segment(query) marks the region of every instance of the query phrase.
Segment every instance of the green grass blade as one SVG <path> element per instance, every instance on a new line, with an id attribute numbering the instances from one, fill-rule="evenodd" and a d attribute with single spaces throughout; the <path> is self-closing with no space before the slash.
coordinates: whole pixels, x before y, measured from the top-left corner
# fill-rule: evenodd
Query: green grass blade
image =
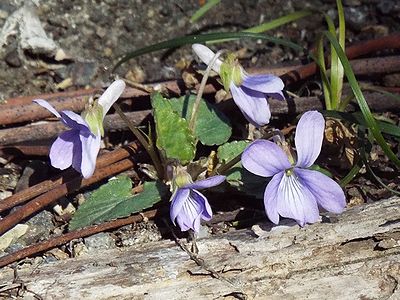
<path id="1" fill-rule="evenodd" d="M 218 4 L 219 4 L 221 0 L 208 0 L 206 4 L 205 4 L 201 7 L 194 13 L 190 19 L 190 22 L 193 23 L 197 21 L 199 19 L 205 14 L 212 8 Z"/>
<path id="2" fill-rule="evenodd" d="M 344 69 L 345 74 L 363 115 L 367 124 L 375 139 L 385 153 L 396 165 L 396 166 L 400 168 L 400 160 L 393 152 L 387 144 L 376 121 L 371 112 L 366 101 L 353 72 L 350 64 L 343 50 L 339 44 L 335 36 L 330 33 L 331 32 L 326 31 L 324 33 L 334 47 L 337 54 L 340 59 Z"/>
<path id="3" fill-rule="evenodd" d="M 287 40 L 277 38 L 263 34 L 254 33 L 246 32 L 227 32 L 229 33 L 221 32 L 217 33 L 213 33 L 197 35 L 191 35 L 173 39 L 154 44 L 146 47 L 140 48 L 134 51 L 130 52 L 121 58 L 114 67 L 113 70 L 114 71 L 122 64 L 133 58 L 137 57 L 141 55 L 146 54 L 160 50 L 173 48 L 189 44 L 200 43 L 204 43 L 208 41 L 218 40 L 225 39 L 238 39 L 247 38 L 260 39 L 291 48 L 297 51 L 306 51 L 303 47 Z"/>
<path id="4" fill-rule="evenodd" d="M 257 33 L 261 33 L 278 27 L 294 21 L 310 15 L 314 13 L 310 11 L 299 11 L 281 17 L 265 23 L 243 30 L 243 32 Z M 223 39 L 219 40 L 216 40 L 208 42 L 208 44 L 211 44 L 224 42 L 234 40 L 232 39 Z"/>
<path id="5" fill-rule="evenodd" d="M 337 89 L 338 91 L 338 66 L 340 63 L 340 61 L 337 55 L 333 46 L 331 44 L 331 57 L 330 68 L 331 88 L 330 92 L 331 98 L 331 105 L 332 109 L 337 110 L 339 101 L 338 96 Z M 336 36 L 336 30 L 333 21 L 329 15 L 325 14 L 325 19 L 328 26 L 328 30 L 332 35 Z"/>
<path id="6" fill-rule="evenodd" d="M 348 183 L 349 183 L 356 177 L 363 165 L 363 161 L 360 159 L 358 159 L 346 176 L 340 180 L 339 185 L 344 188 Z"/>
<path id="7" fill-rule="evenodd" d="M 310 11 L 299 11 L 297 12 L 291 13 L 268 22 L 266 22 L 257 26 L 246 29 L 244 32 L 261 33 L 278 27 L 294 21 L 310 15 L 313 13 Z"/>
<path id="8" fill-rule="evenodd" d="M 339 21 L 338 34 L 338 38 L 339 44 L 343 50 L 344 52 L 345 50 L 345 20 L 343 7 L 342 2 L 341 0 L 337 0 L 338 17 Z M 337 63 L 334 70 L 336 78 L 336 91 L 335 89 L 336 97 L 339 104 L 341 100 L 341 98 L 343 85 L 343 81 L 344 73 L 343 67 L 339 59 L 335 58 L 337 59 Z"/>
<path id="9" fill-rule="evenodd" d="M 353 113 L 349 113 L 331 110 L 329 111 L 324 111 L 322 112 L 324 116 L 329 117 L 340 119 L 347 121 L 351 123 L 359 125 L 364 127 L 368 127 L 363 115 L 359 112 Z M 390 135 L 396 138 L 400 138 L 400 127 L 391 123 L 384 121 L 376 120 L 377 123 L 382 133 L 389 135 Z"/>
<path id="10" fill-rule="evenodd" d="M 327 111 L 332 109 L 331 100 L 331 93 L 330 84 L 327 78 L 327 74 L 324 55 L 323 39 L 323 35 L 318 38 L 317 45 L 317 58 L 321 76 L 325 103 Z"/>

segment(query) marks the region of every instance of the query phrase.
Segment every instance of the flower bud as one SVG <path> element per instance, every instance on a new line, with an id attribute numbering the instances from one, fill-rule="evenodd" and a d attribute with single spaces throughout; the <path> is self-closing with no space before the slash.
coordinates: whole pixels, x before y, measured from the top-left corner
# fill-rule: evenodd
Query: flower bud
<path id="1" fill-rule="evenodd" d="M 230 87 L 230 84 L 233 82 L 236 86 L 240 86 L 242 84 L 243 78 L 243 69 L 241 65 L 239 63 L 235 54 L 231 53 L 226 57 L 226 58 L 221 65 L 220 70 L 220 76 L 222 80 L 224 87 L 225 91 L 229 91 Z"/>
<path id="2" fill-rule="evenodd" d="M 88 104 L 85 109 L 82 113 L 82 117 L 87 123 L 91 132 L 96 135 L 101 134 L 99 135 L 104 136 L 103 119 L 103 107 L 97 103 L 99 102 L 97 101 L 92 102 L 94 101 L 91 97 Z"/>

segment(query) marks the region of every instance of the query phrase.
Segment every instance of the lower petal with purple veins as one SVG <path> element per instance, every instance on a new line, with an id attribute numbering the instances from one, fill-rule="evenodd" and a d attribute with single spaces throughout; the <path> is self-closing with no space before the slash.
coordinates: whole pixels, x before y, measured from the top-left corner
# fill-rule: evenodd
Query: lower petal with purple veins
<path id="1" fill-rule="evenodd" d="M 239 87 L 232 83 L 230 89 L 234 101 L 248 121 L 257 127 L 259 127 L 269 123 L 271 115 L 268 102 L 267 101 L 264 94 L 256 91 L 251 90 L 243 86 Z"/>
<path id="2" fill-rule="evenodd" d="M 52 166 L 57 168 L 63 170 L 69 167 L 73 164 L 74 154 L 76 150 L 81 148 L 81 143 L 79 137 L 79 130 L 72 130 L 66 131 L 61 134 L 52 145 L 50 151 L 50 160 Z"/>
<path id="3" fill-rule="evenodd" d="M 319 220 L 319 212 L 316 200 L 314 196 L 306 186 L 298 178 L 295 173 L 290 175 L 284 174 L 278 187 L 277 200 L 277 208 L 278 212 L 281 216 L 294 219 L 300 226 L 304 226 L 307 223 L 313 223 Z"/>
<path id="4" fill-rule="evenodd" d="M 284 175 L 284 171 L 282 171 L 274 176 L 268 184 L 264 193 L 264 204 L 266 213 L 268 217 L 273 223 L 277 224 L 279 223 L 278 204 L 277 206 L 278 196 L 277 197 L 279 186 Z"/>
<path id="5" fill-rule="evenodd" d="M 182 189 L 177 189 L 172 196 L 170 210 L 170 216 L 171 220 L 175 225 L 175 220 L 180 213 L 185 202 L 188 198 L 190 193 L 190 189 L 180 188 Z"/>
<path id="6" fill-rule="evenodd" d="M 296 168 L 295 171 L 304 183 L 314 196 L 318 204 L 322 207 L 328 211 L 335 213 L 341 213 L 344 209 L 346 205 L 345 195 L 341 187 L 333 180 L 327 176 L 317 171 Z"/>

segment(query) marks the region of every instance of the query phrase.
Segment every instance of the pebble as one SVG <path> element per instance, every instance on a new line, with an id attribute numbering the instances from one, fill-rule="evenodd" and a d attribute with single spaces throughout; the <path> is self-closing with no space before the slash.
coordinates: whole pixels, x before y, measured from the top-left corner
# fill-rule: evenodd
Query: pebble
<path id="1" fill-rule="evenodd" d="M 345 7 L 344 10 L 345 17 L 346 23 L 351 29 L 358 31 L 362 29 L 365 25 L 367 22 L 367 18 L 369 18 L 369 16 L 368 11 L 366 7 Z"/>
<path id="2" fill-rule="evenodd" d="M 84 242 L 88 250 L 99 249 L 109 249 L 114 248 L 116 247 L 114 239 L 110 237 L 110 235 L 106 233 L 102 232 L 88 237 L 84 239 Z"/>

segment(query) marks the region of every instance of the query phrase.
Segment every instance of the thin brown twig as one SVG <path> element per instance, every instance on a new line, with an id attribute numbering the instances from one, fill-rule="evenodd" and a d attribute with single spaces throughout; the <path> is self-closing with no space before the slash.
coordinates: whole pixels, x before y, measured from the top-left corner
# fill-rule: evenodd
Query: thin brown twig
<path id="1" fill-rule="evenodd" d="M 70 181 L 75 177 L 77 177 L 77 172 L 71 169 L 68 169 L 60 174 L 48 180 L 43 181 L 39 183 L 21 191 L 4 199 L 0 203 L 0 212 L 11 208 L 21 204 L 52 189 L 53 189 L 62 184 Z M 99 158 L 96 163 L 96 168 L 99 169 L 110 165 L 116 162 L 126 158 L 132 155 L 132 151 L 136 151 L 137 147 L 136 143 L 131 143 L 131 144 L 107 153 L 102 154 Z"/>
<path id="2" fill-rule="evenodd" d="M 133 167 L 136 164 L 130 159 L 125 159 L 96 170 L 92 177 L 83 180 L 80 175 L 69 181 L 62 184 L 35 198 L 0 220 L 0 235 L 1 235 L 23 220 L 35 213 L 43 209 L 47 206 L 53 203 L 58 199 L 63 196 L 106 178 L 110 176 L 121 172 Z"/>
<path id="3" fill-rule="evenodd" d="M 23 126 L 4 129 L 0 129 L 0 144 L 8 144 L 8 145 L 27 141 L 51 139 L 67 128 L 59 121 L 58 121 L 41 124 L 35 124 Z M 111 115 L 106 115 L 104 121 L 104 127 L 105 131 L 127 129 L 127 125 L 116 113 Z M 125 113 L 129 119 L 134 125 L 138 126 L 145 118 L 151 114 L 151 110 L 142 110 L 144 111 L 130 112 Z"/>
<path id="4" fill-rule="evenodd" d="M 0 268 L 22 259 L 36 255 L 39 253 L 49 250 L 53 248 L 67 243 L 72 240 L 89 236 L 97 233 L 102 232 L 138 222 L 142 221 L 145 219 L 151 219 L 155 217 L 159 210 L 155 209 L 125 218 L 111 221 L 99 225 L 95 225 L 91 226 L 81 229 L 77 230 L 55 237 L 53 237 L 46 241 L 40 242 L 17 251 L 13 253 L 7 255 L 0 258 Z"/>
<path id="5" fill-rule="evenodd" d="M 53 138 L 65 129 L 60 121 L 43 124 L 30 125 L 4 129 L 0 129 L 0 144 L 12 144 L 30 141 L 48 139 Z M 297 114 L 312 109 L 324 109 L 324 105 L 318 97 L 300 97 L 284 101 L 270 101 L 271 112 L 273 116 L 292 114 Z M 387 95 L 375 92 L 364 91 L 364 96 L 371 109 L 377 112 L 388 110 L 393 111 L 398 111 L 400 107 L 397 100 Z M 122 121 L 117 114 L 106 116 L 105 123 L 105 131 L 120 130 L 124 130 L 128 129 L 126 123 Z M 133 125 L 137 126 L 141 124 L 146 117 L 150 115 L 150 110 L 135 112 L 127 112 L 125 113 Z M 219 104 L 219 108 L 223 111 L 230 111 L 233 107 L 230 101 L 224 101 Z M 400 93 L 400 89 L 391 88 L 393 89 L 385 89 Z"/>

